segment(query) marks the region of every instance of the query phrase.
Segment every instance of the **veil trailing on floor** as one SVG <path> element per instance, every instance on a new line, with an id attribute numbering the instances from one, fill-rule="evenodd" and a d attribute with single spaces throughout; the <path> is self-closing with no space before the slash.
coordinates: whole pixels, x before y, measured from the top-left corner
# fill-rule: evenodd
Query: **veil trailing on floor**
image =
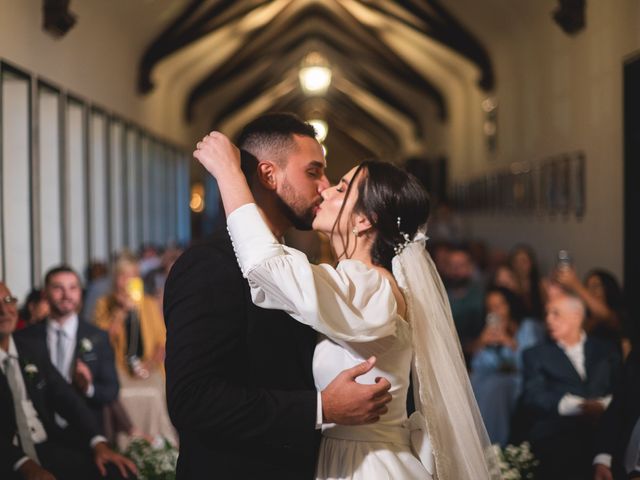
<path id="1" fill-rule="evenodd" d="M 405 294 L 408 309 L 407 316 L 411 325 L 414 351 L 412 374 L 416 408 L 424 422 L 432 448 L 435 465 L 435 478 L 442 480 L 468 480 L 501 479 L 498 460 L 492 448 L 472 390 L 446 292 L 433 262 L 425 247 L 426 237 L 419 233 L 414 240 L 406 245 L 394 258 L 392 268 L 394 276 Z"/>

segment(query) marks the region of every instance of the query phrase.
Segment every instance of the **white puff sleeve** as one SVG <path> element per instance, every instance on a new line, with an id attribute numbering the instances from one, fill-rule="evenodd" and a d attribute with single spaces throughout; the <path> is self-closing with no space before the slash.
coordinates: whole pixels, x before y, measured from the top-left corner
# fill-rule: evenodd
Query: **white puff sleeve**
<path id="1" fill-rule="evenodd" d="M 394 335 L 396 330 L 397 306 L 389 282 L 377 271 L 356 260 L 341 261 L 336 269 L 326 264 L 317 266 L 310 264 L 305 254 L 297 250 L 280 244 L 266 225 L 255 204 L 247 204 L 234 211 L 227 219 L 228 228 L 243 275 L 248 279 L 254 304 L 263 308 L 284 310 L 296 320 L 337 341 L 350 342 L 368 342 Z"/>

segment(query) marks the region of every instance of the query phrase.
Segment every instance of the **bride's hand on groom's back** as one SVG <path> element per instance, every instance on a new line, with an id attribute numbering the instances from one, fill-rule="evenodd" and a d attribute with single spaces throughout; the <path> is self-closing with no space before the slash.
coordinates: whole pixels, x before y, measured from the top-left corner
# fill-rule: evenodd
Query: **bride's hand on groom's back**
<path id="1" fill-rule="evenodd" d="M 356 378 L 370 371 L 375 364 L 375 357 L 371 357 L 369 360 L 351 368 L 343 371 L 321 392 L 322 398 L 323 423 L 332 423 L 344 425 L 355 425 L 373 423 L 379 420 L 380 416 L 385 414 L 388 410 L 386 406 L 393 398 L 389 392 L 391 385 L 386 379 L 378 377 L 375 384 L 365 385 L 356 382 Z"/>

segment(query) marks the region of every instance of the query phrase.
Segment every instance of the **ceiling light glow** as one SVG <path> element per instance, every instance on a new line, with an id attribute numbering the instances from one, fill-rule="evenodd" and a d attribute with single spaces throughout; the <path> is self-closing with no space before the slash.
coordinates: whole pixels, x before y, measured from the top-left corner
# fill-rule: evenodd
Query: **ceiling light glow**
<path id="1" fill-rule="evenodd" d="M 319 119 L 312 119 L 307 122 L 314 127 L 316 134 L 317 139 L 320 143 L 324 142 L 327 136 L 328 132 L 328 125 L 326 121 Z"/>

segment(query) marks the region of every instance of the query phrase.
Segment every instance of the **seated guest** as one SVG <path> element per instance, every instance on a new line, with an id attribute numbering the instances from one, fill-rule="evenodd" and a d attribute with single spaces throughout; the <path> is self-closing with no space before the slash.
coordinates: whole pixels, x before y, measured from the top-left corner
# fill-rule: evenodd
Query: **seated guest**
<path id="1" fill-rule="evenodd" d="M 84 295 L 82 309 L 80 313 L 80 318 L 85 321 L 89 322 L 93 322 L 95 317 L 95 309 L 98 299 L 105 295 L 111 290 L 112 280 L 109 270 L 106 264 L 99 262 L 92 262 L 87 269 L 87 277 L 86 290 Z"/>
<path id="2" fill-rule="evenodd" d="M 510 423 L 521 388 L 521 355 L 523 350 L 539 342 L 543 336 L 542 326 L 534 320 L 523 318 L 523 309 L 519 296 L 504 287 L 490 287 L 485 296 L 486 325 L 479 337 L 471 346 L 472 357 L 471 364 L 471 382 L 486 428 L 492 443 L 498 443 L 502 446 L 506 446 L 510 433 Z"/>
<path id="3" fill-rule="evenodd" d="M 587 334 L 612 340 L 617 343 L 621 343 L 622 335 L 623 313 L 623 295 L 622 290 L 614 276 L 608 272 L 598 269 L 590 271 L 585 277 L 584 285 L 579 279 L 573 267 L 568 266 L 557 269 L 554 276 L 556 281 L 568 289 L 576 293 L 586 304 L 588 312 L 584 327 Z"/>
<path id="4" fill-rule="evenodd" d="M 475 269 L 470 252 L 465 247 L 455 246 L 449 249 L 443 274 L 443 281 L 446 288 L 450 303 L 455 326 L 465 353 L 469 355 L 468 345 L 478 337 L 483 327 L 483 290 L 481 284 L 473 279 Z"/>
<path id="5" fill-rule="evenodd" d="M 46 319 L 49 313 L 49 304 L 44 296 L 44 292 L 40 289 L 32 289 L 28 295 L 23 306 L 22 307 L 19 312 L 19 318 L 16 330 L 20 330 L 30 325 L 36 324 Z"/>
<path id="6" fill-rule="evenodd" d="M 614 392 L 612 401 L 603 415 L 596 441 L 596 450 L 597 454 L 594 460 L 594 480 L 604 480 L 640 478 L 640 350 L 634 350 L 629 355 L 625 364 L 623 375 Z"/>
<path id="7" fill-rule="evenodd" d="M 85 401 L 94 414 L 97 424 L 102 428 L 104 424 L 103 409 L 117 398 L 119 389 L 113 353 L 108 337 L 104 331 L 79 319 L 78 314 L 81 307 L 82 288 L 79 277 L 75 271 L 65 265 L 50 269 L 45 278 L 44 294 L 50 306 L 50 314 L 45 322 L 30 327 L 17 333 L 16 337 L 32 340 L 42 352 L 47 351 L 52 364 L 66 381 L 72 385 Z M 66 430 L 66 421 L 58 418 L 59 425 Z"/>
<path id="8" fill-rule="evenodd" d="M 97 301 L 95 313 L 95 325 L 107 331 L 115 353 L 116 365 L 121 387 L 121 395 L 120 400 L 136 428 L 153 436 L 161 435 L 176 443 L 175 433 L 168 417 L 164 391 L 165 387 L 163 366 L 166 334 L 163 318 L 156 300 L 144 294 L 137 264 L 133 258 L 121 257 L 114 266 L 112 292 Z"/>
<path id="9" fill-rule="evenodd" d="M 506 288 L 519 296 L 519 286 L 515 274 L 508 263 L 504 262 L 498 264 L 493 271 L 489 281 L 489 285 Z"/>
<path id="10" fill-rule="evenodd" d="M 0 282 L 0 383 L 0 477 L 4 479 L 47 479 L 82 480 L 103 478 L 108 472 L 109 478 L 133 477 L 136 470 L 134 464 L 126 458 L 112 451 L 100 435 L 93 415 L 82 399 L 52 366 L 45 352 L 24 338 L 14 338 L 13 334 L 17 321 L 16 299 L 4 283 Z M 66 443 L 54 419 L 54 412 L 60 412 L 82 437 L 83 445 L 71 445 Z"/>
<path id="11" fill-rule="evenodd" d="M 145 293 L 156 298 L 160 309 L 162 309 L 165 282 L 173 265 L 182 253 L 182 251 L 175 247 L 169 247 L 162 253 L 161 260 L 161 264 L 156 268 L 147 273 L 144 278 Z"/>
<path id="12" fill-rule="evenodd" d="M 525 307 L 525 316 L 541 320 L 543 316 L 544 294 L 544 283 L 541 279 L 535 253 L 531 247 L 527 245 L 522 244 L 516 246 L 511 252 L 509 258 L 509 263 L 516 277 L 518 284 L 518 292 L 522 299 Z"/>
<path id="13" fill-rule="evenodd" d="M 95 324 L 102 329 L 107 331 L 114 349 L 116 362 L 120 370 L 133 377 L 146 378 L 153 372 L 161 368 L 164 360 L 164 350 L 166 334 L 161 312 L 156 302 L 144 294 L 137 264 L 134 259 L 122 257 L 115 263 L 113 289 L 111 293 L 100 298 L 96 304 L 95 317 Z"/>
<path id="14" fill-rule="evenodd" d="M 592 448 L 595 432 L 595 424 L 610 401 L 613 388 L 620 369 L 620 356 L 614 344 L 587 336 L 582 327 L 585 317 L 585 306 L 577 296 L 556 294 L 548 303 L 546 321 L 550 338 L 525 351 L 523 355 L 523 391 L 521 401 L 528 414 L 531 424 L 528 436 L 535 454 L 540 461 L 539 471 L 536 478 L 566 480 L 589 478 L 591 474 Z"/>

